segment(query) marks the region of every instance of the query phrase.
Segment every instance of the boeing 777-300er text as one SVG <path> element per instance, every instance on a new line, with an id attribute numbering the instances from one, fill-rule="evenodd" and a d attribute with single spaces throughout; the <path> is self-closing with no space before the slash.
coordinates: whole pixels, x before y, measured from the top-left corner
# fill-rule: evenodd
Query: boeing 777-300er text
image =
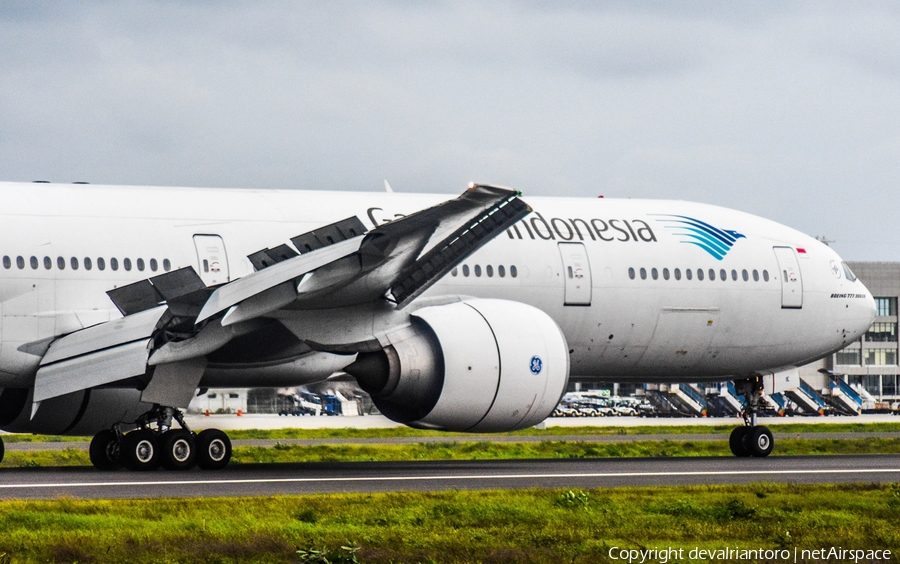
<path id="1" fill-rule="evenodd" d="M 222 468 L 231 458 L 231 442 L 221 430 L 189 431 L 181 412 L 200 388 L 300 386 L 344 373 L 354 377 L 386 417 L 414 427 L 451 431 L 502 432 L 537 425 L 553 411 L 571 378 L 626 382 L 734 381 L 745 400 L 745 424 L 732 434 L 731 448 L 739 456 L 766 456 L 773 447 L 772 434 L 755 420 L 768 379 L 835 352 L 861 337 L 874 320 L 874 299 L 832 249 L 792 229 L 748 214 L 704 204 L 658 200 L 530 198 L 527 205 L 514 190 L 474 184 L 455 200 L 436 195 L 0 183 L 0 428 L 13 432 L 60 435 L 93 435 L 90 456 L 97 469 Z"/>

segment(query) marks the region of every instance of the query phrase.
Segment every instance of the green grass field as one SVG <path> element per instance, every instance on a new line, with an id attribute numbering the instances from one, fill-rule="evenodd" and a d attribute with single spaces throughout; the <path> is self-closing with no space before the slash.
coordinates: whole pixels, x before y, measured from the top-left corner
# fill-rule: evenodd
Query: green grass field
<path id="1" fill-rule="evenodd" d="M 282 429 L 262 430 L 251 429 L 227 431 L 231 439 L 295 439 L 429 437 L 453 436 L 472 440 L 480 435 L 422 430 L 405 427 L 365 428 Z M 726 434 L 740 424 L 740 419 L 721 419 L 722 424 L 712 425 L 652 425 L 630 426 L 588 426 L 533 428 L 507 433 L 501 433 L 483 436 L 534 436 L 635 435 Z M 900 416 L 897 422 L 855 422 L 850 418 L 842 418 L 834 422 L 826 422 L 822 419 L 816 419 L 809 423 L 788 423 L 768 425 L 774 433 L 885 432 L 900 432 Z M 65 437 L 42 435 L 9 434 L 1 436 L 5 443 L 89 441 L 90 437 Z"/>
<path id="2" fill-rule="evenodd" d="M 67 499 L 54 501 L 0 502 L 0 564 L 40 562 L 332 562 L 498 562 L 623 562 L 609 558 L 612 547 L 631 549 L 677 548 L 690 549 L 760 548 L 809 549 L 834 546 L 855 549 L 900 548 L 900 484 L 872 484 L 809 486 L 763 484 L 747 486 L 626 488 L 581 491 L 546 490 L 287 496 L 231 499 L 86 501 Z M 727 434 L 734 425 L 710 427 L 556 428 L 519 432 L 512 435 L 635 434 L 637 440 L 620 443 L 553 441 L 497 443 L 462 434 L 449 443 L 376 444 L 252 447 L 235 448 L 234 464 L 270 462 L 673 456 L 731 456 L 726 439 L 711 441 L 678 440 L 683 433 Z M 806 438 L 779 439 L 776 454 L 900 453 L 900 439 L 864 437 L 845 439 L 815 439 L 815 432 L 900 431 L 900 425 L 843 423 L 772 426 L 775 432 L 803 433 Z M 401 428 L 375 429 L 240 431 L 229 433 L 236 439 L 427 437 L 438 433 Z M 89 465 L 86 449 L 67 448 L 62 450 L 27 452 L 8 451 L 1 467 Z M 640 440 L 642 434 L 672 434 L 670 441 Z M 46 438 L 16 435 L 3 437 L 9 443 Z"/>
<path id="3" fill-rule="evenodd" d="M 273 440 L 323 438 L 353 439 L 405 437 L 452 437 L 452 442 L 421 442 L 406 444 L 353 444 L 304 446 L 281 444 L 270 447 L 235 447 L 233 463 L 383 461 L 621 457 L 732 456 L 726 440 L 734 425 L 704 426 L 600 427 L 553 428 L 544 430 L 532 429 L 503 435 L 535 437 L 546 436 L 548 440 L 533 442 L 492 442 L 479 435 L 452 434 L 403 428 L 375 429 L 321 429 L 240 430 L 228 433 L 234 439 L 269 439 Z M 900 423 L 881 423 L 867 424 L 851 423 L 823 424 L 772 425 L 773 432 L 802 436 L 806 438 L 778 438 L 773 456 L 828 454 L 877 454 L 900 453 L 900 438 L 865 437 L 840 439 L 816 438 L 816 434 L 827 432 L 900 432 Z M 67 448 L 53 451 L 7 451 L 0 467 L 90 466 L 86 448 Z M 617 443 L 600 443 L 550 440 L 561 434 L 581 436 L 620 435 L 634 436 L 635 440 Z M 8 443 L 51 441 L 60 438 L 28 435 L 5 435 L 3 440 Z M 677 437 L 686 433 L 723 435 L 721 440 L 682 440 Z M 649 434 L 672 435 L 668 440 L 640 440 L 640 436 Z M 86 437 L 65 437 L 72 440 L 87 441 Z"/>
<path id="4" fill-rule="evenodd" d="M 900 486 L 867 484 L 826 486 L 766 485 L 745 486 L 624 488 L 582 491 L 542 490 L 289 496 L 185 501 L 175 500 L 0 502 L 0 554 L 6 554 L 9 562 L 324 562 L 327 555 L 330 562 L 539 562 L 608 563 L 611 547 L 636 549 L 669 548 L 815 548 L 837 546 L 851 549 L 900 548 L 898 524 Z"/>
<path id="5" fill-rule="evenodd" d="M 637 441 L 621 443 L 590 443 L 567 441 L 547 441 L 524 443 L 507 443 L 462 441 L 446 443 L 317 445 L 305 446 L 280 444 L 270 447 L 235 447 L 232 464 L 262 463 L 343 462 L 422 460 L 449 460 L 635 457 L 732 456 L 726 441 L 691 441 L 665 440 L 661 441 Z M 858 439 L 780 439 L 772 456 L 831 454 L 879 454 L 900 453 L 900 439 L 888 438 L 862 438 Z M 90 466 L 87 449 L 67 448 L 62 450 L 42 451 L 7 451 L 0 468 L 23 467 Z"/>

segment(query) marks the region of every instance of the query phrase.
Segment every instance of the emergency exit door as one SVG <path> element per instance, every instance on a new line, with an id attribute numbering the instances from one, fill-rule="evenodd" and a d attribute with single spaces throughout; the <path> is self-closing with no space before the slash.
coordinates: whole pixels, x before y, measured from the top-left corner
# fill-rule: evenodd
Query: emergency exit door
<path id="1" fill-rule="evenodd" d="M 207 286 L 211 286 L 226 283 L 230 280 L 229 275 L 229 268 L 223 240 L 220 236 L 216 235 L 202 234 L 204 235 L 194 235 L 193 238 L 198 258 L 198 272 L 202 280 Z"/>
<path id="2" fill-rule="evenodd" d="M 591 271 L 586 251 L 583 243 L 559 243 L 558 247 L 561 255 L 565 282 L 565 305 L 590 305 L 592 292 L 591 283 Z"/>
<path id="3" fill-rule="evenodd" d="M 798 258 L 793 248 L 789 247 L 773 247 L 779 267 L 782 287 L 782 309 L 798 309 L 802 308 L 803 300 L 803 290 L 802 281 Z"/>

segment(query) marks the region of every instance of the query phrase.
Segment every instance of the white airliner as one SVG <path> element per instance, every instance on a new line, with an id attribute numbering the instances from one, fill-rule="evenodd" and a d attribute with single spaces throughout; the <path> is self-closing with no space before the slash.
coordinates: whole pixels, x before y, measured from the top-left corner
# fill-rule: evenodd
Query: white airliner
<path id="1" fill-rule="evenodd" d="M 747 399 L 744 425 L 732 433 L 731 448 L 738 456 L 766 456 L 773 448 L 771 432 L 755 423 L 765 377 L 826 356 L 860 338 L 874 320 L 874 299 L 831 248 L 787 227 L 737 211 L 681 201 L 549 198 L 522 199 L 512 190 L 475 184 L 454 200 L 435 195 L 0 183 L 0 429 L 41 434 L 94 434 L 90 457 L 96 468 L 222 468 L 231 458 L 230 440 L 218 429 L 192 434 L 180 415 L 198 388 L 298 386 L 343 373 L 353 375 L 387 417 L 411 426 L 452 431 L 499 432 L 534 426 L 552 413 L 571 377 L 619 382 L 733 380 Z"/>

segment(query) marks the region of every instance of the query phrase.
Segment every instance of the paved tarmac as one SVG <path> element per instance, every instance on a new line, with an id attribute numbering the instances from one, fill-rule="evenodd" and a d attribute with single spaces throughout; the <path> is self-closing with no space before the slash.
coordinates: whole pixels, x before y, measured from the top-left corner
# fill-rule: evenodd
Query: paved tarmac
<path id="1" fill-rule="evenodd" d="M 207 472 L 197 469 L 185 472 L 102 472 L 89 468 L 0 469 L 0 499 L 54 499 L 62 497 L 97 499 L 139 498 L 225 497 L 352 492 L 436 491 L 458 489 L 510 489 L 535 487 L 582 488 L 716 484 L 743 484 L 757 482 L 800 483 L 893 482 L 900 480 L 900 455 L 841 455 L 835 456 L 771 457 L 760 459 L 740 459 L 727 457 L 683 458 L 530 460 L 453 461 L 368 463 L 234 464 L 221 471 Z"/>
<path id="2" fill-rule="evenodd" d="M 205 415 L 186 415 L 187 424 L 193 429 L 218 428 L 224 430 L 238 429 L 319 428 L 386 428 L 404 426 L 379 415 L 371 415 L 355 417 L 327 416 L 283 416 L 262 414 L 226 415 Z M 741 418 L 697 417 L 624 417 L 567 417 L 548 418 L 543 423 L 547 428 L 556 427 L 598 426 L 603 427 L 631 427 L 665 425 L 676 426 L 741 425 Z M 900 416 L 885 414 L 868 414 L 858 416 L 760 417 L 759 425 L 788 424 L 900 422 Z"/>

